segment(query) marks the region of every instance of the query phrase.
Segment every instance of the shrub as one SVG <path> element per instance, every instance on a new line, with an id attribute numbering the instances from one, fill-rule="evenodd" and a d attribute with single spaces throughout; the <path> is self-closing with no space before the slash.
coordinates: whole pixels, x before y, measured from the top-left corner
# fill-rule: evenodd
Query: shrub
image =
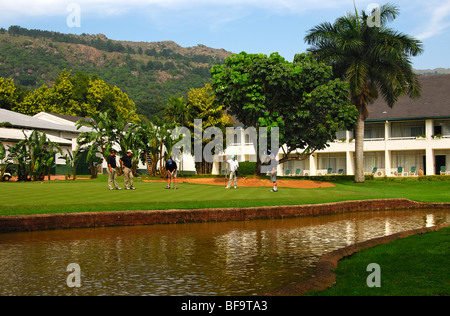
<path id="1" fill-rule="evenodd" d="M 239 176 L 251 176 L 255 174 L 256 164 L 256 162 L 240 162 L 239 165 L 239 171 L 238 169 Z"/>
<path id="2" fill-rule="evenodd" d="M 418 177 L 419 181 L 450 181 L 450 176 L 446 175 L 433 175 L 431 176 L 422 176 Z"/>

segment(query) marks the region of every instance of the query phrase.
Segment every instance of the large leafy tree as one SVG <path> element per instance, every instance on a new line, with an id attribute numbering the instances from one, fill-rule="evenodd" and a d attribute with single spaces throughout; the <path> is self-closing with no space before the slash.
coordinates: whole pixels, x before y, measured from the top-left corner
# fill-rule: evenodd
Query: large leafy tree
<path id="1" fill-rule="evenodd" d="M 106 111 L 110 111 L 110 115 L 114 118 L 120 116 L 130 121 L 138 121 L 139 119 L 136 113 L 136 107 L 133 101 L 120 89 L 116 86 L 109 85 L 95 75 L 90 77 L 82 73 L 78 73 L 73 77 L 70 72 L 64 69 L 60 74 L 53 85 L 50 87 L 45 84 L 39 88 L 25 96 L 22 101 L 19 94 L 14 94 L 14 87 L 6 80 L 0 79 L 0 105 L 3 97 L 6 109 L 8 107 L 17 112 L 29 115 L 33 115 L 42 112 L 46 112 L 86 117 L 92 117 Z M 3 82 L 8 83 L 8 85 L 1 83 Z"/>
<path id="2" fill-rule="evenodd" d="M 113 117 L 120 116 L 129 121 L 140 121 L 136 113 L 135 103 L 130 99 L 126 93 L 116 86 L 111 86 L 102 80 L 98 79 L 90 82 L 87 99 L 88 99 L 90 105 L 99 112 L 110 110 Z"/>
<path id="3" fill-rule="evenodd" d="M 217 102 L 217 101 L 210 84 L 206 84 L 204 87 L 197 89 L 191 89 L 188 93 L 187 111 L 188 121 L 188 127 L 193 134 L 193 140 L 192 147 L 193 149 L 196 143 L 201 144 L 202 152 L 206 149 L 205 148 L 212 140 L 204 136 L 205 131 L 211 127 L 219 128 L 224 136 L 227 127 L 231 127 L 234 123 L 231 117 L 225 113 L 223 104 Z M 204 156 L 202 161 L 195 164 L 197 173 L 204 174 L 209 174 L 212 170 L 212 163 L 207 161 Z M 201 131 L 202 136 L 200 137 L 199 133 L 195 133 L 195 129 L 200 130 L 200 126 L 195 126 L 195 120 L 201 120 Z M 213 152 L 211 154 L 217 154 L 219 153 Z M 213 136 L 217 138 L 218 134 Z"/>
<path id="4" fill-rule="evenodd" d="M 18 86 L 16 86 L 13 80 L 8 78 L 0 78 L 0 108 L 6 109 L 10 110 L 16 106 L 22 100 L 20 100 L 24 93 L 21 90 Z"/>
<path id="5" fill-rule="evenodd" d="M 339 79 L 333 79 L 332 68 L 313 59 L 310 55 L 304 54 L 295 56 L 295 62 L 288 62 L 277 53 L 268 56 L 261 54 L 256 55 L 243 52 L 227 59 L 225 65 L 217 66 L 212 69 L 213 81 L 212 85 L 219 102 L 226 105 L 227 109 L 243 124 L 258 129 L 262 127 L 279 127 L 280 137 L 280 145 L 283 144 L 284 155 L 280 163 L 293 159 L 300 160 L 305 159 L 317 150 L 324 149 L 329 141 L 335 139 L 335 133 L 340 129 L 352 126 L 356 122 L 357 109 L 348 101 L 348 85 Z M 258 148 L 256 173 L 259 172 L 259 166 L 261 162 Z"/>
<path id="6" fill-rule="evenodd" d="M 355 183 L 364 182 L 363 160 L 364 122 L 368 115 L 368 105 L 378 98 L 380 94 L 390 107 L 394 106 L 400 96 L 407 95 L 413 99 L 420 95 L 420 84 L 417 77 L 412 68 L 410 57 L 422 53 L 423 49 L 420 41 L 400 32 L 387 28 L 387 24 L 395 19 L 399 13 L 398 7 L 386 3 L 374 14 L 379 14 L 380 25 L 374 25 L 372 15 L 363 11 L 360 15 L 355 9 L 355 14 L 349 14 L 339 18 L 333 23 L 323 23 L 309 30 L 304 40 L 311 46 L 308 50 L 313 53 L 316 59 L 332 66 L 334 75 L 349 83 L 351 102 L 357 107 L 359 115 L 355 128 L 356 151 L 355 156 Z"/>
<path id="7" fill-rule="evenodd" d="M 202 153 L 206 147 L 212 140 L 203 137 L 205 131 L 210 127 L 216 127 L 220 129 L 223 135 L 226 131 L 226 127 L 231 127 L 234 123 L 232 117 L 225 113 L 223 105 L 217 102 L 212 86 L 206 83 L 202 88 L 192 88 L 188 93 L 187 102 L 183 97 L 177 98 L 170 98 L 165 111 L 164 120 L 172 122 L 179 126 L 188 128 L 192 136 L 191 148 L 194 148 L 195 143 L 201 144 Z M 196 169 L 199 174 L 207 174 L 212 172 L 212 163 L 203 159 L 202 162 L 196 162 Z M 201 120 L 201 126 L 195 126 L 195 120 Z M 196 128 L 201 131 L 201 136 L 194 132 Z"/>

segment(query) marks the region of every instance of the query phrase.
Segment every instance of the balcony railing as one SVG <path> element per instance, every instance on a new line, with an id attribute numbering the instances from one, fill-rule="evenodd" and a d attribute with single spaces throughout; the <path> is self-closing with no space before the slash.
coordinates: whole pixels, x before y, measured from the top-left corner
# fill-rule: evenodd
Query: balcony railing
<path id="1" fill-rule="evenodd" d="M 414 136 L 412 137 L 390 137 L 389 140 L 409 140 L 422 139 L 424 138 L 418 138 Z"/>

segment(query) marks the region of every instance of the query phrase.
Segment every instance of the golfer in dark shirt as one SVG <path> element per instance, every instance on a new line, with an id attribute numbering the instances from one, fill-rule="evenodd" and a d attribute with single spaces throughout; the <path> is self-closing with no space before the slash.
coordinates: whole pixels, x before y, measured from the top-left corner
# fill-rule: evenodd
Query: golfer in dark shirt
<path id="1" fill-rule="evenodd" d="M 166 164 L 166 169 L 168 173 L 168 186 L 164 189 L 170 189 L 171 187 L 171 181 L 173 180 L 175 184 L 175 189 L 177 189 L 177 165 L 176 163 L 173 159 L 169 158 Z"/>
<path id="2" fill-rule="evenodd" d="M 112 190 L 114 189 L 121 190 L 117 183 L 117 179 L 116 166 L 117 168 L 116 159 L 116 151 L 113 149 L 111 152 L 110 156 L 107 157 L 107 161 L 108 167 L 107 165 L 108 175 L 108 181 L 109 189 Z"/>
<path id="3" fill-rule="evenodd" d="M 126 189 L 129 190 L 135 190 L 134 186 L 133 185 L 133 173 L 131 167 L 132 169 L 132 160 L 131 155 L 132 157 L 132 151 L 128 150 L 126 155 L 125 155 L 119 160 L 121 164 L 123 170 L 124 176 L 124 184 Z"/>

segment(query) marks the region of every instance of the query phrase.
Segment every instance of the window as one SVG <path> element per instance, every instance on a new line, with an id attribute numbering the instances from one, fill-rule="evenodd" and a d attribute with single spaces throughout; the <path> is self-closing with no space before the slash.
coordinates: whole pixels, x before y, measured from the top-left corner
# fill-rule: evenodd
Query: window
<path id="1" fill-rule="evenodd" d="M 375 124 L 371 123 L 367 123 L 365 124 L 364 137 L 366 139 L 384 139 L 385 137 L 385 125 L 382 123 L 377 123 Z"/>
<path id="2" fill-rule="evenodd" d="M 383 152 L 365 152 L 364 155 L 364 172 L 367 173 L 371 173 L 373 170 L 373 168 L 381 169 L 385 169 L 385 153 Z"/>
<path id="3" fill-rule="evenodd" d="M 391 166 L 392 168 L 403 167 L 405 171 L 410 171 L 412 167 L 416 167 L 417 171 L 420 168 L 424 168 L 424 161 L 425 151 L 399 151 L 397 152 L 393 151 L 391 159 L 392 161 Z"/>
<path id="4" fill-rule="evenodd" d="M 337 132 L 336 133 L 336 139 L 339 140 L 346 139 L 347 135 L 347 131 L 345 130 L 341 130 Z"/>
<path id="5" fill-rule="evenodd" d="M 413 138 L 417 136 L 424 135 L 425 135 L 425 121 L 419 121 L 415 122 L 393 122 L 391 125 L 391 129 L 392 133 L 391 134 L 393 138 Z"/>
<path id="6" fill-rule="evenodd" d="M 332 169 L 332 173 L 337 173 L 341 169 L 345 171 L 346 167 L 346 158 L 345 153 L 336 153 L 334 154 L 319 154 L 318 157 L 318 169 L 321 170 L 327 170 L 330 168 Z"/>
<path id="7" fill-rule="evenodd" d="M 434 135 L 440 134 L 444 136 L 450 136 L 450 120 L 436 120 L 434 123 Z"/>
<path id="8" fill-rule="evenodd" d="M 233 144 L 238 145 L 240 144 L 238 135 L 236 134 L 235 133 L 233 140 Z"/>

